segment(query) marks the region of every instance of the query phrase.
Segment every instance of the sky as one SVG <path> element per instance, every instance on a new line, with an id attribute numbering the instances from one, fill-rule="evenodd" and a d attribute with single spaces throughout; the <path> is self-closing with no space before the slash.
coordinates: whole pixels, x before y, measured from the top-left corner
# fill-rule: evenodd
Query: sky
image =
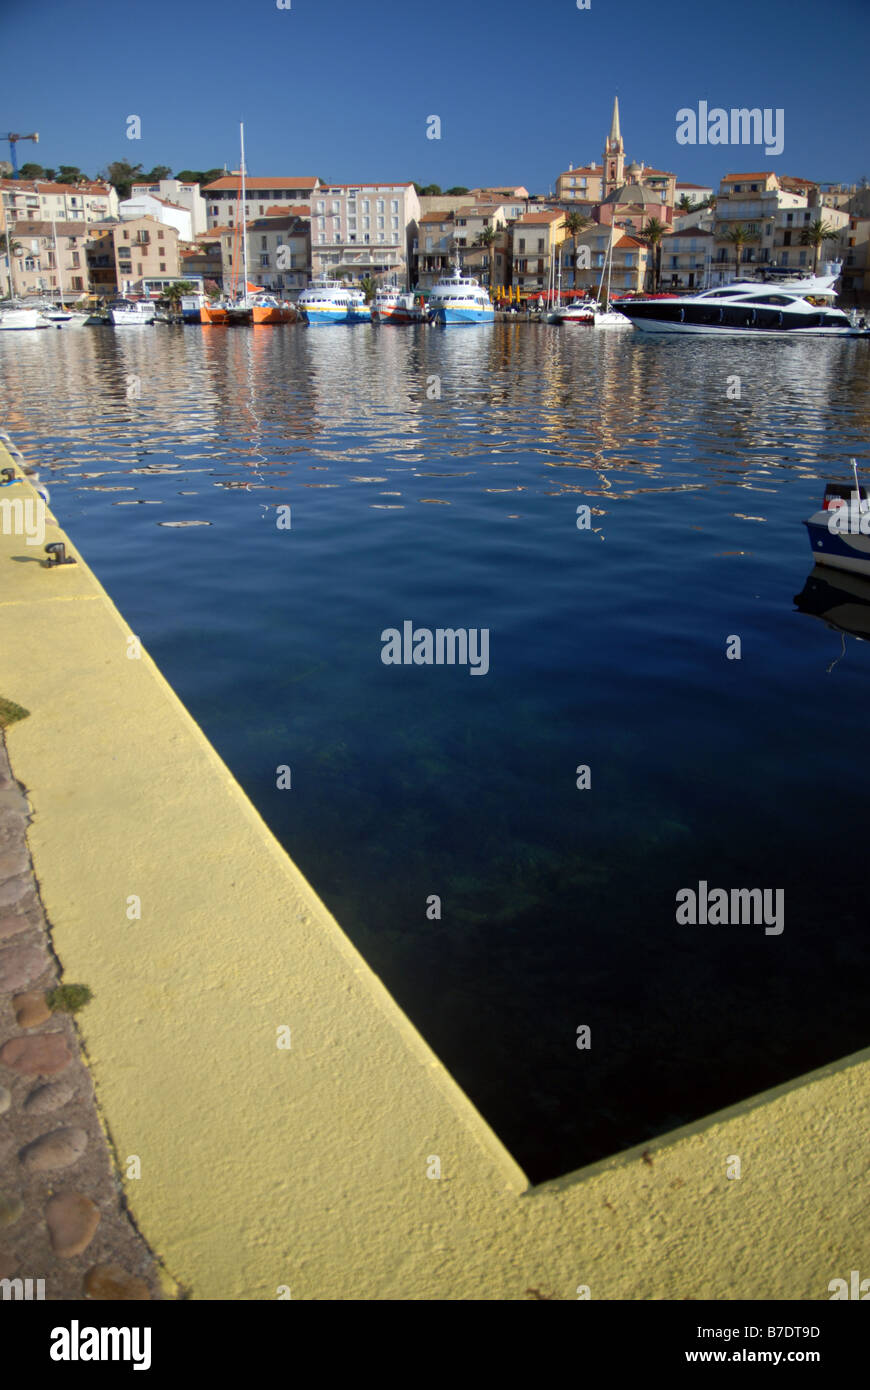
<path id="1" fill-rule="evenodd" d="M 239 167 L 239 121 L 244 120 L 249 174 L 315 175 L 331 182 L 400 181 L 470 186 L 517 183 L 546 196 L 569 163 L 601 162 L 614 96 L 618 94 L 627 159 L 675 172 L 679 181 L 715 185 L 726 173 L 769 169 L 822 182 L 853 182 L 870 171 L 866 78 L 870 48 L 870 0 L 593 0 L 581 11 L 576 0 L 442 0 L 433 5 L 414 0 L 150 0 L 140 5 L 108 0 L 40 0 L 39 5 L 0 0 L 0 42 L 4 58 L 0 103 L 0 133 L 39 131 L 39 145 L 18 144 L 19 162 L 78 165 L 90 176 L 113 160 L 181 168 Z M 707 107 L 783 109 L 784 146 L 778 157 L 758 146 L 678 145 L 676 112 Z M 141 139 L 127 139 L 129 116 L 140 117 Z M 430 116 L 440 117 L 440 139 L 427 138 Z"/>

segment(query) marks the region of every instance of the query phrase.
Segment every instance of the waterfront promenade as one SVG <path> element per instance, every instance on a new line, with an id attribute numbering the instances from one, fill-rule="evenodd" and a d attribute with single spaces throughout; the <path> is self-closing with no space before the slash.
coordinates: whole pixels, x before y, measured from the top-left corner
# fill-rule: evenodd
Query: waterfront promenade
<path id="1" fill-rule="evenodd" d="M 868 1264 L 863 1136 L 870 1120 L 870 1050 L 608 1161 L 534 1189 L 375 977 L 273 836 L 134 636 L 73 545 L 78 564 L 50 571 L 21 534 L 0 533 L 0 696 L 30 712 L 6 731 L 11 770 L 29 806 L 28 842 L 51 942 L 66 981 L 87 984 L 94 997 L 76 1018 L 123 1193 L 139 1231 L 165 1270 L 165 1292 L 198 1298 L 397 1299 L 611 1299 L 827 1299 L 829 1281 Z M 37 1277 L 49 1245 L 36 1210 L 0 1231 L 6 1269 Z M 0 1119 L 9 1175 L 31 1138 L 16 1102 Z M 1 996 L 3 1039 L 51 1031 L 49 1020 L 22 1029 L 11 1006 L 11 990 Z M 57 1191 L 80 1184 L 83 1154 L 52 1179 Z M 67 539 L 50 518 L 45 542 Z M 24 480 L 2 493 L 36 496 Z M 740 1158 L 741 1177 L 725 1176 L 734 1155 Z M 19 466 L 0 445 L 0 466 Z M 0 1082 L 17 1099 L 8 1067 Z"/>

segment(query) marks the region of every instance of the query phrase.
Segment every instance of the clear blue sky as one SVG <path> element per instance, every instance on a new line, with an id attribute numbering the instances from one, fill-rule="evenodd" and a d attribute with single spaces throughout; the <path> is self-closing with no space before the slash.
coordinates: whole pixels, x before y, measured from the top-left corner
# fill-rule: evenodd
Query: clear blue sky
<path id="1" fill-rule="evenodd" d="M 578 11 L 575 0 L 359 0 L 291 0 L 292 9 L 279 11 L 274 0 L 81 0 L 0 0 L 3 79 L 0 88 L 0 132 L 39 130 L 40 145 L 19 144 L 19 161 L 77 164 L 91 175 L 111 160 L 197 168 L 238 164 L 238 121 L 244 118 L 251 174 L 311 174 L 335 181 L 404 179 L 451 184 L 525 183 L 532 192 L 546 193 L 569 162 L 600 161 L 614 94 L 618 92 L 627 157 L 676 172 L 681 182 L 714 183 L 727 172 L 768 168 L 821 181 L 852 181 L 870 170 L 866 80 L 870 50 L 870 0 L 592 0 L 590 11 Z M 677 146 L 675 112 L 704 100 L 711 106 L 785 109 L 785 152 L 776 159 L 754 147 Z M 426 117 L 435 113 L 443 120 L 441 141 L 426 139 Z M 141 116 L 142 139 L 126 139 L 126 117 Z"/>

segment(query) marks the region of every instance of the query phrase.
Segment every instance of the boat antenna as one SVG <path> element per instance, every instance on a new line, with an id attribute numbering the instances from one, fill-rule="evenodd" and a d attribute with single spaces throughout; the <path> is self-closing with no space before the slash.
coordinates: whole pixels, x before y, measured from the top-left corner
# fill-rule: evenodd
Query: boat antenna
<path id="1" fill-rule="evenodd" d="M 863 510 L 861 502 L 861 491 L 858 476 L 856 460 L 853 456 L 851 460 L 852 469 L 855 482 L 857 504 L 859 515 Z"/>

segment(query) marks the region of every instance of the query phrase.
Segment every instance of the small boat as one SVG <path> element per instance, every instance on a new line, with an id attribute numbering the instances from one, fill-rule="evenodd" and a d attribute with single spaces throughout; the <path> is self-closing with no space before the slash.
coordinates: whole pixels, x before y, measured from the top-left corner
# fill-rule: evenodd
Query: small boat
<path id="1" fill-rule="evenodd" d="M 0 309 L 0 331 L 23 331 L 47 328 L 51 325 L 37 308 L 23 308 L 14 306 L 6 309 Z"/>
<path id="2" fill-rule="evenodd" d="M 475 278 L 463 275 L 457 262 L 453 275 L 439 279 L 433 288 L 429 299 L 428 310 L 430 319 L 439 324 L 474 324 L 493 323 L 495 318 L 494 307 L 488 293 Z"/>
<path id="3" fill-rule="evenodd" d="M 377 290 L 371 310 L 372 321 L 380 323 L 405 324 L 424 321 L 426 317 L 424 301 L 421 294 L 403 291 L 394 286 L 380 286 Z"/>
<path id="4" fill-rule="evenodd" d="M 109 320 L 114 327 L 139 326 L 146 326 L 154 323 L 156 314 L 155 305 L 150 301 L 135 301 L 127 299 L 117 299 L 109 304 Z"/>
<path id="5" fill-rule="evenodd" d="M 582 299 L 569 304 L 561 305 L 548 316 L 548 322 L 559 324 L 593 324 L 596 306 L 596 302 Z"/>
<path id="6" fill-rule="evenodd" d="M 292 304 L 280 301 L 275 297 L 269 294 L 262 294 L 249 299 L 249 303 L 252 311 L 252 321 L 255 326 L 290 323 L 296 321 L 297 315 L 295 308 Z"/>
<path id="7" fill-rule="evenodd" d="M 296 304 L 309 326 L 352 322 L 350 293 L 345 283 L 320 276 L 313 280 L 308 288 L 300 293 Z"/>
<path id="8" fill-rule="evenodd" d="M 205 325 L 213 324 L 226 326 L 228 322 L 228 302 L 220 299 L 210 301 L 204 300 L 199 309 L 199 321 Z"/>
<path id="9" fill-rule="evenodd" d="M 870 577 L 870 489 L 858 482 L 856 461 L 851 459 L 855 484 L 827 483 L 821 509 L 808 518 L 805 522 L 814 559 L 819 564 Z"/>

